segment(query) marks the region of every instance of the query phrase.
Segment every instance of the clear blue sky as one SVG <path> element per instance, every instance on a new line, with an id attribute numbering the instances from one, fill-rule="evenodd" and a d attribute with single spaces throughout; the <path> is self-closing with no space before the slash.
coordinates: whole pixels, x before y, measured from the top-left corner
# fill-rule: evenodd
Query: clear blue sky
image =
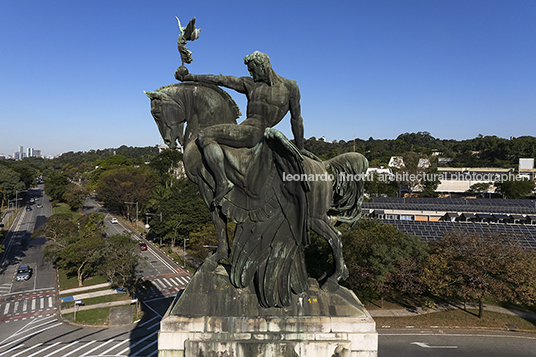
<path id="1" fill-rule="evenodd" d="M 44 155 L 122 146 L 152 146 L 163 142 L 150 113 L 150 101 L 143 93 L 174 82 L 173 72 L 181 64 L 176 42 L 179 33 L 175 17 L 179 17 L 184 25 L 195 15 L 201 32 L 200 38 L 187 46 L 192 50 L 194 61 L 189 67 L 191 74 L 218 73 L 239 76 L 249 75 L 242 57 L 256 50 L 268 53 L 275 72 L 300 84 L 306 138 L 326 136 L 326 140 L 362 138 L 396 138 L 400 133 L 426 131 L 439 138 L 467 139 L 482 134 L 504 137 L 536 134 L 536 1 L 440 0 L 262 1 L 146 1 L 63 1 L 1 1 L 0 5 L 0 153 L 11 154 L 21 145 L 41 150 Z M 240 94 L 230 91 L 244 113 L 246 101 Z M 292 137 L 288 117 L 277 128 Z"/>

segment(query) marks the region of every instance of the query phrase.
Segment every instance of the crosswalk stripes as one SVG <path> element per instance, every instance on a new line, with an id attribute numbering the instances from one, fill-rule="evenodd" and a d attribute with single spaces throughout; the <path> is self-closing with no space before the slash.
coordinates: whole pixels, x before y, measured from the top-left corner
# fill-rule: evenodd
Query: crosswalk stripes
<path id="1" fill-rule="evenodd" d="M 9 294 L 11 290 L 12 284 L 10 283 L 3 283 L 5 284 L 0 284 L 0 295 Z"/>
<path id="2" fill-rule="evenodd" d="M 27 317 L 32 317 L 25 315 L 41 312 L 52 312 L 55 308 L 54 300 L 52 296 L 35 296 L 26 298 L 22 297 L 17 297 L 17 300 L 9 299 L 4 299 L 4 301 L 0 303 L 0 322 L 7 322 L 16 319 L 18 315 L 22 318 Z"/>
<path id="3" fill-rule="evenodd" d="M 151 281 L 152 285 L 149 291 L 145 292 L 140 295 L 143 298 L 152 298 L 157 296 L 175 294 L 180 290 L 184 288 L 189 282 L 191 278 L 190 276 L 180 275 L 167 275 L 165 276 L 159 276 L 150 278 L 147 280 Z"/>
<path id="4" fill-rule="evenodd" d="M 0 357 L 82 357 L 111 356 L 124 357 L 128 356 L 145 357 L 157 357 L 158 353 L 157 343 L 161 316 L 156 316 L 137 325 L 139 331 L 148 331 L 141 336 L 133 339 L 131 332 L 125 332 L 108 339 L 106 334 L 98 336 L 93 331 L 75 341 L 71 340 L 44 342 L 38 340 L 34 342 L 30 337 L 41 335 L 44 331 L 59 328 L 64 331 L 65 325 L 59 322 L 53 317 L 38 318 L 3 341 L 0 347 Z M 63 335 L 68 336 L 69 332 Z"/>

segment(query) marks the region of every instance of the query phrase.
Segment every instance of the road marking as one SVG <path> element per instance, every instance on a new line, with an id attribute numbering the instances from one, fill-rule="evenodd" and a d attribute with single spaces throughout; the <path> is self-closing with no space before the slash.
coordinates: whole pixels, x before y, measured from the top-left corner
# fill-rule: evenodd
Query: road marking
<path id="1" fill-rule="evenodd" d="M 66 345 L 63 347 L 57 350 L 56 350 L 45 356 L 43 357 L 49 357 L 73 345 L 77 343 L 76 341 L 70 344 Z"/>
<path id="2" fill-rule="evenodd" d="M 78 348 L 62 356 L 62 357 L 66 357 L 78 351 L 79 350 L 84 348 L 95 342 L 96 342 L 96 340 L 92 340 L 92 341 L 87 342 L 89 343 L 84 344 Z"/>
<path id="3" fill-rule="evenodd" d="M 91 350 L 84 353 L 85 354 L 80 355 L 80 357 L 89 355 L 92 352 L 98 349 L 103 347 L 109 343 L 113 342 L 115 340 L 111 339 L 104 343 L 99 345 L 99 346 L 96 347 Z"/>
<path id="4" fill-rule="evenodd" d="M 413 342 L 409 344 L 411 344 L 416 345 L 423 348 L 443 349 L 456 349 L 459 347 L 455 346 L 431 346 L 426 343 L 420 342 Z"/>
<path id="5" fill-rule="evenodd" d="M 157 319 L 159 317 L 154 317 L 149 320 L 137 325 L 137 329 L 138 328 L 152 321 L 153 320 Z"/>
<path id="6" fill-rule="evenodd" d="M 31 309 L 33 312 L 36 308 L 36 300 L 38 299 L 32 299 L 31 308 Z"/>
<path id="7" fill-rule="evenodd" d="M 19 303 L 17 300 L 14 304 L 13 313 L 16 313 L 18 309 Z"/>
<path id="8" fill-rule="evenodd" d="M 132 351 L 132 348 L 136 346 L 150 338 L 157 334 L 160 331 L 158 330 L 133 344 L 129 346 L 117 353 L 117 355 L 121 355 L 126 352 L 128 351 Z"/>
<path id="9" fill-rule="evenodd" d="M 27 310 L 27 308 L 28 300 L 25 299 L 24 301 L 23 299 L 22 312 L 26 312 Z"/>
<path id="10" fill-rule="evenodd" d="M 53 302 L 52 297 L 49 297 L 48 300 L 48 304 L 49 308 L 52 308 L 53 306 Z"/>
<path id="11" fill-rule="evenodd" d="M 10 302 L 6 303 L 6 305 L 4 311 L 4 315 L 8 315 L 6 314 L 9 312 Z"/>
<path id="12" fill-rule="evenodd" d="M 43 296 L 41 299 L 40 297 L 40 309 L 44 309 L 44 300 L 45 300 Z"/>
<path id="13" fill-rule="evenodd" d="M 173 285 L 172 284 L 168 282 L 168 280 L 164 278 L 163 280 L 162 278 L 163 282 L 165 282 L 169 287 L 173 287 Z"/>
<path id="14" fill-rule="evenodd" d="M 28 348 L 27 349 L 16 354 L 9 356 L 11 357 L 15 357 L 21 355 L 23 353 L 25 353 L 31 350 L 32 349 L 33 349 L 42 345 L 42 343 L 38 343 L 38 344 Z"/>
<path id="15" fill-rule="evenodd" d="M 2 353 L 0 353 L 0 356 L 5 354 L 9 352 L 13 352 L 11 351 L 14 350 L 23 346 L 25 345 L 23 344 L 19 344 L 21 345 L 16 345 L 10 349 Z M 7 355 L 10 356 L 12 355 Z"/>
<path id="16" fill-rule="evenodd" d="M 494 334 L 496 335 L 486 334 L 470 333 L 466 334 L 454 333 L 446 333 L 442 332 L 441 336 L 458 337 L 477 337 L 508 338 L 514 338 L 523 339 L 536 340 L 536 337 L 532 336 L 511 334 L 510 333 L 506 333 L 503 335 Z M 437 336 L 440 334 L 437 332 L 431 332 L 419 331 L 419 333 L 413 332 L 415 333 L 380 333 L 379 336 Z"/>
<path id="17" fill-rule="evenodd" d="M 37 352 L 36 352 L 33 354 L 26 357 L 32 357 L 49 349 L 54 347 L 59 344 L 61 343 L 59 342 L 57 342 L 45 348 L 41 349 Z"/>
<path id="18" fill-rule="evenodd" d="M 165 284 L 164 286 L 161 281 L 157 280 L 153 280 L 154 285 L 158 287 L 159 289 L 163 289 L 165 288 Z"/>
<path id="19" fill-rule="evenodd" d="M 105 351 L 100 354 L 99 355 L 99 356 L 103 356 L 107 355 L 108 352 L 115 349 L 116 348 L 117 348 L 123 344 L 130 341 L 130 339 L 126 339 L 128 340 L 125 340 L 117 344 L 116 346 L 112 347 Z"/>
<path id="20" fill-rule="evenodd" d="M 131 357 L 138 356 L 140 355 L 138 354 L 152 346 L 158 342 L 158 340 L 156 340 L 151 343 L 147 345 L 143 348 L 139 350 L 139 351 L 131 355 Z"/>

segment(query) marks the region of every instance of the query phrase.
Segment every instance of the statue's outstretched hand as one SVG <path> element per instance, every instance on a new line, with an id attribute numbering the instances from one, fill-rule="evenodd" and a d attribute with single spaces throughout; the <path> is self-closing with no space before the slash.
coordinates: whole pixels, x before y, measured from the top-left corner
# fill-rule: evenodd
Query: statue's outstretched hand
<path id="1" fill-rule="evenodd" d="M 175 72 L 175 78 L 179 81 L 193 81 L 193 77 L 190 73 L 189 75 L 188 69 L 184 66 L 179 66 Z"/>

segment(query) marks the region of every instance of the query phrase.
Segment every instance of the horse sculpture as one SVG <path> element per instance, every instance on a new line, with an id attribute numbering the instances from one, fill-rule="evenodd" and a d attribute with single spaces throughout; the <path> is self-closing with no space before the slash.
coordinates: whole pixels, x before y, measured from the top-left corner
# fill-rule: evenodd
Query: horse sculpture
<path id="1" fill-rule="evenodd" d="M 321 287 L 332 291 L 338 288 L 338 280 L 348 278 L 348 271 L 344 263 L 340 234 L 330 223 L 328 215 L 336 215 L 339 221 L 353 223 L 360 217 L 364 186 L 364 180 L 343 179 L 347 177 L 354 178 L 366 172 L 369 162 L 359 153 L 346 153 L 324 162 L 304 155 L 281 132 L 270 128 L 266 129 L 263 139 L 252 149 L 224 147 L 226 174 L 235 186 L 217 206 L 211 204 L 214 198 L 215 182 L 212 174 L 204 163 L 202 154 L 196 142 L 200 130 L 211 125 L 226 123 L 235 123 L 241 112 L 228 93 L 216 86 L 194 82 L 168 85 L 146 94 L 151 100 L 151 111 L 164 141 L 170 148 L 175 148 L 177 139 L 184 147 L 183 161 L 187 177 L 199 186 L 202 197 L 210 210 L 219 241 L 217 250 L 203 264 L 215 268 L 219 261 L 229 257 L 229 246 L 226 227 L 227 218 L 238 222 L 232 246 L 230 281 L 236 288 L 245 288 L 253 281 L 262 307 L 290 306 L 292 292 L 298 294 L 309 289 L 304 259 L 304 247 L 309 244 L 309 230 L 313 230 L 327 240 L 332 248 L 335 266 L 334 272 Z"/>

